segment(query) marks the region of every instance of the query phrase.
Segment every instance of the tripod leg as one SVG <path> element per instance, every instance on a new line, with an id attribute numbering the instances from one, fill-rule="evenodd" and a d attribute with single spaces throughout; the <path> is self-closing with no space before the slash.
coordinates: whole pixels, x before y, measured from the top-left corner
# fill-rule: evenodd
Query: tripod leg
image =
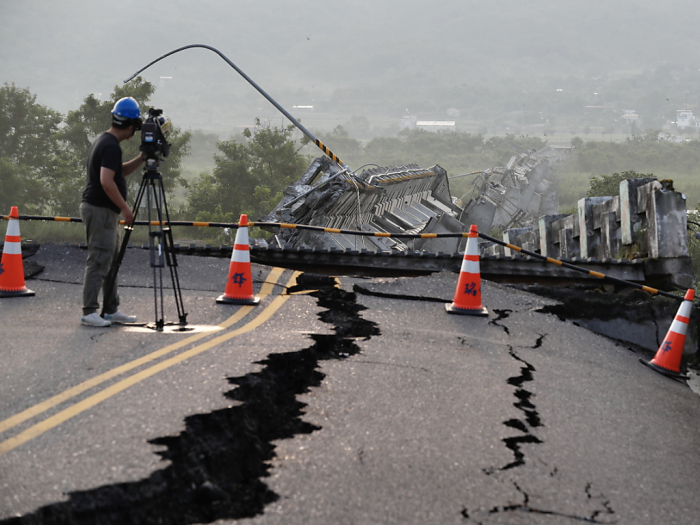
<path id="1" fill-rule="evenodd" d="M 187 323 L 182 297 L 177 270 L 177 263 L 174 252 L 172 232 L 165 193 L 162 182 L 162 174 L 154 173 L 152 177 L 156 195 L 154 201 L 159 227 L 158 231 L 151 233 L 152 267 L 156 261 L 160 272 L 161 310 L 162 312 L 162 268 L 167 264 L 170 272 L 178 316 L 179 324 L 183 328 Z M 157 329 L 162 330 L 163 319 L 157 322 Z M 158 252 L 154 252 L 156 239 Z"/>
<path id="2" fill-rule="evenodd" d="M 174 249 L 174 245 L 170 223 L 169 211 L 164 189 L 162 185 L 162 177 L 160 180 L 161 187 L 162 209 L 165 215 L 165 222 L 166 226 L 163 230 L 163 237 L 162 237 L 165 259 L 170 271 L 171 279 L 174 292 L 174 296 L 178 314 L 179 324 L 184 327 L 187 323 L 187 314 L 184 309 L 184 305 L 177 270 L 177 262 Z"/>
<path id="3" fill-rule="evenodd" d="M 166 261 L 170 269 L 171 277 L 175 296 L 175 300 L 178 313 L 179 324 L 183 326 L 187 324 L 187 314 L 184 310 L 184 306 L 177 270 L 177 262 L 175 254 L 171 228 L 169 226 L 164 233 L 165 249 L 165 253 Z"/>
<path id="4" fill-rule="evenodd" d="M 152 172 L 148 174 L 149 180 L 147 195 L 149 252 L 150 260 L 150 266 L 153 271 L 153 282 L 155 317 L 155 329 L 158 331 L 163 331 L 165 322 L 164 315 L 162 273 L 162 269 L 164 265 L 163 246 L 163 219 L 161 209 L 161 202 L 162 182 L 160 173 L 156 172 Z M 153 219 L 155 219 L 157 225 L 153 228 Z"/>

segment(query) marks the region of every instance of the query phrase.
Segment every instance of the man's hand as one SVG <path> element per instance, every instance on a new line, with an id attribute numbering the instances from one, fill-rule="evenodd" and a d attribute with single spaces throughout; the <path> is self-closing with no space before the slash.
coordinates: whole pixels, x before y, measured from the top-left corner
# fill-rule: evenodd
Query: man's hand
<path id="1" fill-rule="evenodd" d="M 137 168 L 143 164 L 146 158 L 145 152 L 141 152 L 138 156 L 134 158 L 129 161 L 122 164 L 123 174 L 127 176 L 133 173 Z"/>
<path id="2" fill-rule="evenodd" d="M 130 225 L 134 223 L 135 217 L 131 209 L 127 206 L 121 210 L 126 225 Z"/>
<path id="3" fill-rule="evenodd" d="M 120 210 L 124 218 L 126 224 L 129 225 L 134 222 L 134 214 L 120 193 L 118 188 L 114 180 L 115 172 L 103 166 L 100 171 L 100 180 L 105 193 Z"/>

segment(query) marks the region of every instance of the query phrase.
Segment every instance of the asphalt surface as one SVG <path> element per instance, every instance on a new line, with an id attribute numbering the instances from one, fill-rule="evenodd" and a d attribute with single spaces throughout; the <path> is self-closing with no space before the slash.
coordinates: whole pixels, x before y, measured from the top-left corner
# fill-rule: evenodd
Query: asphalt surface
<path id="1" fill-rule="evenodd" d="M 269 292 L 256 308 L 216 304 L 227 277 L 228 259 L 178 257 L 178 270 L 191 332 L 157 331 L 132 327 L 89 328 L 79 325 L 84 251 L 47 244 L 33 258 L 45 271 L 27 282 L 36 297 L 0 299 L 0 523 L 71 523 L 55 517 L 72 510 L 75 523 L 154 523 L 150 500 L 182 510 L 161 516 L 160 523 L 357 524 L 383 523 L 528 524 L 550 523 L 695 524 L 700 518 L 698 497 L 700 399 L 685 384 L 660 375 L 639 363 L 639 355 L 625 346 L 537 310 L 552 301 L 505 286 L 483 282 L 482 302 L 489 310 L 488 318 L 448 315 L 443 305 L 453 298 L 457 276 L 451 272 L 416 278 L 338 278 L 339 288 L 329 288 L 326 281 L 253 264 L 254 290 Z M 145 321 L 154 321 L 152 274 L 145 250 L 128 250 L 120 277 L 123 309 Z M 56 404 L 6 429 L 8 420 L 57 397 Z M 176 321 L 173 304 L 166 288 L 166 321 Z M 71 390 L 116 371 L 114 375 L 71 396 Z M 130 506 L 128 518 L 113 513 Z M 125 370 L 140 357 L 150 359 Z"/>

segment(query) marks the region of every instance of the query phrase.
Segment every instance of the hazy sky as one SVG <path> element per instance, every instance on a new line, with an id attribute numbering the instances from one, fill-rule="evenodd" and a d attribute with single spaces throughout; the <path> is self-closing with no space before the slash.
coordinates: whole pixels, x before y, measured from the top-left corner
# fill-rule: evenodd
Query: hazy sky
<path id="1" fill-rule="evenodd" d="M 700 64 L 700 49 L 696 28 L 700 3 L 688 0 L 411 0 L 351 0 L 324 2 L 309 0 L 121 0 L 0 0 L 0 83 L 12 82 L 37 94 L 39 102 L 62 112 L 77 108 L 88 93 L 109 94 L 116 85 L 155 58 L 184 45 L 200 43 L 218 48 L 272 95 L 303 89 L 321 97 L 343 87 L 419 84 L 430 85 L 489 84 L 491 78 L 513 77 L 514 81 L 540 75 L 571 75 L 632 74 L 668 61 Z M 199 110 L 211 111 L 210 101 L 243 98 L 253 104 L 267 105 L 242 78 L 213 53 L 203 50 L 188 50 L 165 60 L 144 73 L 144 78 L 159 85 L 161 76 L 172 77 L 165 100 L 191 115 Z"/>

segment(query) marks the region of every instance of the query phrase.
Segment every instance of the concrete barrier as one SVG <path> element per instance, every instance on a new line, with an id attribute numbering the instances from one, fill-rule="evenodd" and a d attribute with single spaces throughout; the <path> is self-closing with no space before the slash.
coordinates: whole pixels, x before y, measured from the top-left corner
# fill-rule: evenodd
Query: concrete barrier
<path id="1" fill-rule="evenodd" d="M 578 202 L 576 215 L 545 215 L 521 227 L 505 230 L 502 240 L 516 246 L 554 258 L 567 260 L 575 258 L 600 260 L 641 259 L 645 261 L 645 274 L 683 290 L 694 286 L 693 272 L 687 244 L 687 219 L 686 196 L 674 190 L 672 181 L 645 178 L 628 180 L 621 182 L 619 195 L 613 196 L 584 198 Z M 497 245 L 483 246 L 482 252 L 487 255 L 512 255 L 509 250 Z"/>

